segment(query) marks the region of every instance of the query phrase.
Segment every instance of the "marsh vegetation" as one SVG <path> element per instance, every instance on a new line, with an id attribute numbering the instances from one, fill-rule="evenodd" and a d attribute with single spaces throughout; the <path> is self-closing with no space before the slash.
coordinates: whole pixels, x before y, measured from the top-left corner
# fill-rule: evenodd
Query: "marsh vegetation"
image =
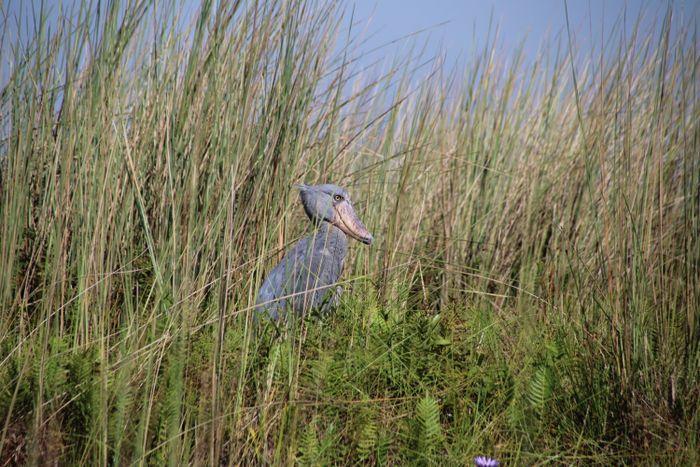
<path id="1" fill-rule="evenodd" d="M 0 162 L 0 463 L 47 462 L 98 464 L 266 463 L 337 464 L 467 463 L 482 453 L 510 464 L 698 464 L 700 417 L 700 118 L 696 24 L 671 31 L 673 11 L 657 19 L 657 30 L 612 31 L 605 53 L 587 58 L 563 30 L 536 59 L 496 50 L 491 40 L 461 68 L 448 73 L 438 58 L 407 55 L 370 68 L 357 56 L 362 35 L 347 27 L 349 13 L 336 3 L 296 1 L 204 2 L 194 18 L 180 18 L 181 8 L 144 2 L 110 2 L 98 17 L 85 2 L 52 23 L 37 9 L 32 38 L 17 42 L 1 60 L 14 64 L 0 96 L 3 135 Z M 371 248 L 351 248 L 342 280 L 343 300 L 333 315 L 310 318 L 284 334 L 253 332 L 251 310 L 264 275 L 308 228 L 293 183 L 336 183 L 347 188 L 375 241 Z"/>

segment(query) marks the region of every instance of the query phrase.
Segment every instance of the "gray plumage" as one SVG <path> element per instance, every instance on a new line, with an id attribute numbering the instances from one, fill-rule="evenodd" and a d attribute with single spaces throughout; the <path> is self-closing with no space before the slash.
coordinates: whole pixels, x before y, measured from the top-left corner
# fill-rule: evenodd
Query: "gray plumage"
<path id="1" fill-rule="evenodd" d="M 336 285 L 343 270 L 344 261 L 348 248 L 348 235 L 367 244 L 371 243 L 372 237 L 355 213 L 347 192 L 336 185 L 323 185 L 313 186 L 299 185 L 300 197 L 305 210 L 314 225 L 314 232 L 297 242 L 285 255 L 281 261 L 267 276 L 259 292 L 256 302 L 256 314 L 265 314 L 274 321 L 286 317 L 289 309 L 299 315 L 315 309 L 325 313 L 337 304 L 342 289 Z"/>

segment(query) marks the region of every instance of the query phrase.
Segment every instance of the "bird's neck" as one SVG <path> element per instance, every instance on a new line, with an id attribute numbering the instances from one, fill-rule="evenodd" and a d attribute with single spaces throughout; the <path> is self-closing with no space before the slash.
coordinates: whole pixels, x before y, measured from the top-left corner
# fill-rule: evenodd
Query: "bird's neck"
<path id="1" fill-rule="evenodd" d="M 334 225 L 327 222 L 324 222 L 316 227 L 313 235 L 315 239 L 314 242 L 316 248 L 325 248 L 335 256 L 342 258 L 346 255 L 348 242 L 346 234 Z"/>

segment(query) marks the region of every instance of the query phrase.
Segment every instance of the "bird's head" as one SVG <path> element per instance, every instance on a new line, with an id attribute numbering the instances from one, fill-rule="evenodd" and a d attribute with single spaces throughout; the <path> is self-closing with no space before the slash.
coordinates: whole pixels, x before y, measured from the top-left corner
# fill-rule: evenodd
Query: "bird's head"
<path id="1" fill-rule="evenodd" d="M 348 194 L 345 190 L 334 184 L 312 185 L 301 184 L 296 186 L 300 191 L 300 196 L 305 212 L 314 223 L 327 222 L 335 226 L 351 237 L 363 243 L 370 245 L 374 239 L 355 212 Z"/>

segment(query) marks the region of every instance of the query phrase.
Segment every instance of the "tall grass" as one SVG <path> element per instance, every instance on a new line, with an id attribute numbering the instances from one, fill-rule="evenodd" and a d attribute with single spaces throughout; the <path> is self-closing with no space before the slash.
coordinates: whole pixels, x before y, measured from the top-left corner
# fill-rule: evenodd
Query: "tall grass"
<path id="1" fill-rule="evenodd" d="M 671 34 L 671 10 L 654 31 L 614 32 L 608 53 L 588 59 L 575 53 L 573 40 L 545 50 L 534 62 L 521 54 L 502 56 L 490 42 L 463 70 L 449 75 L 436 63 L 406 56 L 380 75 L 361 69 L 356 31 L 343 29 L 343 9 L 334 3 L 297 1 L 203 2 L 195 18 L 183 18 L 178 4 L 114 0 L 95 15 L 95 4 L 84 3 L 50 26 L 46 11 L 36 14 L 36 34 L 11 48 L 12 73 L 1 94 L 3 127 L 8 129 L 0 160 L 0 462 L 116 464 L 265 463 L 468 463 L 475 454 L 488 454 L 510 463 L 699 463 L 700 389 L 700 142 L 697 39 L 692 24 Z M 292 184 L 332 181 L 347 186 L 377 243 L 370 248 L 353 248 L 346 264 L 344 301 L 333 316 L 312 319 L 282 336 L 253 333 L 251 307 L 263 276 L 307 227 Z"/>

